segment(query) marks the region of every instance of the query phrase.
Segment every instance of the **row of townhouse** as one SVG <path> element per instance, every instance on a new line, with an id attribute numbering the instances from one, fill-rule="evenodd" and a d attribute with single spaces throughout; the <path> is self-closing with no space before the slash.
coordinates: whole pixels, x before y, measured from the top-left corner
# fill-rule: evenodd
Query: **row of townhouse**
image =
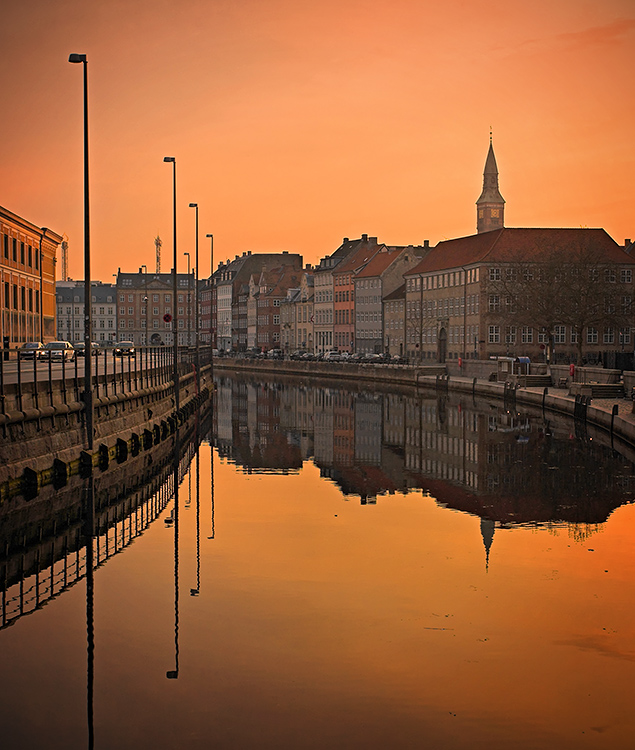
<path id="1" fill-rule="evenodd" d="M 312 353 L 323 353 L 332 349 L 343 351 L 376 352 L 383 351 L 383 299 L 403 283 L 403 273 L 417 264 L 429 250 L 429 245 L 399 247 L 386 245 L 365 234 L 358 239 L 345 238 L 340 246 L 333 254 L 322 259 L 315 268 L 307 267 L 297 288 L 290 288 L 281 309 L 281 346 L 286 353 L 302 348 Z"/>
<path id="2" fill-rule="evenodd" d="M 289 252 L 254 254 L 246 252 L 232 260 L 221 262 L 211 278 L 211 289 L 205 288 L 201 312 L 205 312 L 204 321 L 210 325 L 210 343 L 220 350 L 239 352 L 255 346 L 267 350 L 279 346 L 280 334 L 279 310 L 281 299 L 286 298 L 287 288 L 282 287 L 285 274 L 296 274 L 302 270 L 303 259 L 301 255 Z M 283 280 L 275 284 L 275 294 L 272 286 L 275 280 L 266 278 L 266 274 L 276 268 L 283 276 Z"/>

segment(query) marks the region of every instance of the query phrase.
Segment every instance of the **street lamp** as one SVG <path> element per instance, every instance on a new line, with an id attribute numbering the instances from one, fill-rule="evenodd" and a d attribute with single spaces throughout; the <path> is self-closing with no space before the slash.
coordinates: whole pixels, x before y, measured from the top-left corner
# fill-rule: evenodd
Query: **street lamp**
<path id="1" fill-rule="evenodd" d="M 199 208 L 197 203 L 190 203 L 189 208 L 195 208 L 195 314 L 194 318 L 195 324 L 196 369 L 197 391 L 200 391 L 200 377 L 199 370 L 200 366 L 199 343 L 199 270 Z"/>
<path id="2" fill-rule="evenodd" d="M 87 55 L 74 53 L 69 56 L 69 63 L 82 63 L 83 67 L 84 130 L 84 288 L 84 343 L 86 352 L 84 366 L 84 397 L 86 424 L 87 444 L 88 451 L 92 451 L 93 445 L 93 413 L 92 380 L 91 337 L 92 322 L 91 318 L 92 308 L 90 258 L 89 188 L 88 157 L 88 93 L 87 70 Z"/>
<path id="3" fill-rule="evenodd" d="M 176 206 L 176 161 L 175 157 L 166 157 L 162 161 L 172 163 L 173 169 L 173 267 L 172 271 L 173 281 L 173 311 L 172 318 L 173 342 L 173 375 L 175 408 L 175 412 L 179 412 L 180 402 L 178 364 L 177 316 L 177 229 Z"/>
<path id="4" fill-rule="evenodd" d="M 212 351 L 215 347 L 214 334 L 214 317 L 217 321 L 217 312 L 215 317 L 213 314 L 214 301 L 214 235 L 209 233 L 205 237 L 210 239 L 211 246 L 210 251 L 210 265 L 211 271 L 210 282 L 211 286 L 210 295 L 210 344 Z"/>
<path id="5" fill-rule="evenodd" d="M 144 340 L 143 345 L 147 347 L 148 327 L 148 306 L 149 302 L 148 297 L 147 274 L 147 264 L 142 264 L 140 268 L 144 269 L 144 296 L 143 300 L 145 305 L 145 319 L 146 323 L 145 332 L 143 335 Z"/>
<path id="6" fill-rule="evenodd" d="M 190 254 L 191 253 L 187 252 L 182 253 L 187 257 L 187 278 L 188 282 L 187 303 L 188 308 L 187 315 L 187 337 L 188 347 L 191 346 L 191 329 L 190 312 L 191 308 L 190 281 L 190 272 L 191 274 L 190 265 Z"/>

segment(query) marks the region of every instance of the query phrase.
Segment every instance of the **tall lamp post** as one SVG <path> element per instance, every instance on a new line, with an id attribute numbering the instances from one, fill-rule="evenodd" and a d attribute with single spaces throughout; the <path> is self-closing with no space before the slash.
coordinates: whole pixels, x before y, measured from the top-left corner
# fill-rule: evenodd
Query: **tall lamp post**
<path id="1" fill-rule="evenodd" d="M 177 229 L 176 206 L 176 161 L 175 157 L 166 157 L 162 161 L 172 163 L 173 169 L 173 267 L 172 271 L 173 281 L 173 314 L 172 318 L 173 342 L 173 376 L 175 407 L 175 411 L 178 412 L 180 407 L 179 379 L 178 366 L 177 311 Z"/>
<path id="2" fill-rule="evenodd" d="M 214 274 L 214 238 L 213 234 L 206 234 L 206 238 L 210 238 L 210 265 L 211 273 L 210 280 L 211 284 L 210 297 L 210 345 L 212 350 L 215 348 L 214 343 L 214 326 L 212 325 L 214 320 L 213 309 L 215 300 L 214 299 L 214 282 L 213 278 Z M 216 320 L 217 318 L 217 311 L 216 313 Z"/>
<path id="3" fill-rule="evenodd" d="M 190 316 L 191 302 L 190 283 L 191 263 L 190 252 L 183 252 L 184 256 L 187 257 L 187 277 L 188 281 L 187 304 L 188 308 L 187 315 L 187 339 L 188 347 L 191 346 L 191 325 Z"/>
<path id="4" fill-rule="evenodd" d="M 195 325 L 195 346 L 196 372 L 197 392 L 200 391 L 200 377 L 199 370 L 200 366 L 199 339 L 200 328 L 199 325 L 199 238 L 199 208 L 197 203 L 190 203 L 189 208 L 195 208 L 195 298 L 194 302 L 195 306 L 195 313 L 194 317 Z"/>
<path id="5" fill-rule="evenodd" d="M 147 346 L 148 332 L 148 310 L 149 302 L 148 297 L 147 274 L 147 264 L 142 264 L 140 268 L 144 269 L 144 298 L 143 298 L 145 305 L 145 322 L 146 322 L 144 339 L 145 337 L 144 346 Z"/>
<path id="6" fill-rule="evenodd" d="M 87 442 L 87 447 L 90 452 L 93 447 L 93 431 L 92 367 L 91 348 L 92 316 L 91 273 L 90 264 L 90 233 L 89 208 L 88 135 L 88 98 L 87 55 L 74 53 L 69 56 L 69 63 L 82 63 L 83 67 L 84 130 L 84 289 L 84 343 L 85 347 L 84 368 L 84 396 Z"/>

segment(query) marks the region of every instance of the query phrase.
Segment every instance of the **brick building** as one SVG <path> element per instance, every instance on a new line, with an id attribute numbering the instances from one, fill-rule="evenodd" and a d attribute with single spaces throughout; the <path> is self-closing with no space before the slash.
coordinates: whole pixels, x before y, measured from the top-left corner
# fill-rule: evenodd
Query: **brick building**
<path id="1" fill-rule="evenodd" d="M 0 341 L 7 346 L 16 347 L 27 341 L 41 341 L 45 343 L 56 338 L 55 268 L 57 249 L 63 238 L 50 229 L 39 227 L 0 206 Z"/>

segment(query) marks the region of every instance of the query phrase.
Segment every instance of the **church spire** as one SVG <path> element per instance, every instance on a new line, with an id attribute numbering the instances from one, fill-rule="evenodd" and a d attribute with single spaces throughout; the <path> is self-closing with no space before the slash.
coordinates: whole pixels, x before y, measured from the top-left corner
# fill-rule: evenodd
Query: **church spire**
<path id="1" fill-rule="evenodd" d="M 492 133 L 490 129 L 490 142 L 483 175 L 483 190 L 477 202 L 477 233 L 487 232 L 504 227 L 504 210 L 505 202 L 499 190 L 498 181 L 498 170 L 492 143 Z"/>
<path id="2" fill-rule="evenodd" d="M 488 572 L 490 551 L 493 541 L 495 530 L 495 522 L 489 519 L 481 518 L 480 524 L 481 528 L 481 532 L 486 554 L 485 567 L 487 573 Z"/>

